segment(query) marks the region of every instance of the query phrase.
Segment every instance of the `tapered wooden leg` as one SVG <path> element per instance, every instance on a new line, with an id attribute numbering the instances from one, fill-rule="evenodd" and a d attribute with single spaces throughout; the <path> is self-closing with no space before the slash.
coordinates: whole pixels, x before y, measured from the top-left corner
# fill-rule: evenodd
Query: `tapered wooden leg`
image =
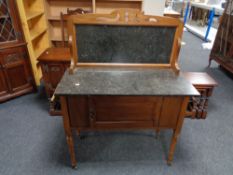
<path id="1" fill-rule="evenodd" d="M 155 130 L 156 133 L 155 138 L 158 139 L 159 137 L 160 130 L 161 129 L 157 128 Z"/>
<path id="2" fill-rule="evenodd" d="M 81 134 L 80 136 L 80 129 L 76 129 L 76 134 L 80 139 Z"/>
<path id="3" fill-rule="evenodd" d="M 209 57 L 209 62 L 208 67 L 212 66 L 211 65 L 211 63 L 212 59 L 210 58 Z"/>
<path id="4" fill-rule="evenodd" d="M 184 119 L 187 107 L 189 101 L 189 97 L 185 97 L 182 103 L 182 105 L 178 120 L 177 124 L 176 129 L 173 129 L 173 133 L 171 142 L 169 151 L 168 155 L 167 164 L 170 165 L 172 164 L 172 162 L 174 154 L 175 148 L 177 141 L 178 137 L 180 134 Z"/>
<path id="5" fill-rule="evenodd" d="M 168 156 L 167 163 L 169 165 L 173 164 L 172 163 L 173 158 L 176 144 L 177 143 L 178 135 L 177 136 L 176 132 L 173 132 L 173 134 L 171 142 Z"/>
<path id="6" fill-rule="evenodd" d="M 70 125 L 70 120 L 68 111 L 67 106 L 67 98 L 63 96 L 60 97 L 62 110 L 63 119 L 64 131 L 65 131 L 66 139 L 67 142 L 70 155 L 71 162 L 72 168 L 76 168 L 77 164 L 76 157 L 75 159 L 74 143 L 72 135 L 72 131 Z"/>
<path id="7" fill-rule="evenodd" d="M 70 155 L 71 162 L 72 168 L 77 168 L 77 162 L 75 157 L 74 144 L 72 136 L 66 136 L 66 138 L 67 142 Z"/>

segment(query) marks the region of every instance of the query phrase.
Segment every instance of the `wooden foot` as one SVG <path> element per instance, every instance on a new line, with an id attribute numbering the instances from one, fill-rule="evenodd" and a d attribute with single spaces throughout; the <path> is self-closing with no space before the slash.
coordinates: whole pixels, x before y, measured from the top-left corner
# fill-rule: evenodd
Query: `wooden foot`
<path id="1" fill-rule="evenodd" d="M 77 170 L 77 165 L 72 165 L 72 169 L 73 169 Z"/>
<path id="2" fill-rule="evenodd" d="M 66 138 L 69 150 L 71 162 L 72 168 L 77 166 L 77 162 L 75 157 L 74 144 L 72 136 L 67 136 Z"/>
<path id="3" fill-rule="evenodd" d="M 160 129 L 158 129 L 154 130 L 156 131 L 155 138 L 158 139 L 159 137 Z"/>
<path id="4" fill-rule="evenodd" d="M 170 166 L 172 165 L 172 162 L 171 161 L 167 161 L 167 165 Z"/>
<path id="5" fill-rule="evenodd" d="M 66 138 L 67 143 L 69 152 L 70 154 L 71 163 L 72 167 L 76 167 L 77 163 L 75 156 L 74 145 L 74 143 L 72 135 L 72 131 L 70 126 L 69 115 L 67 107 L 68 106 L 67 103 L 67 98 L 63 96 L 60 97 L 62 110 L 63 118 L 63 122 Z"/>
<path id="6" fill-rule="evenodd" d="M 208 69 L 211 65 L 211 63 L 212 59 L 209 59 Z"/>
<path id="7" fill-rule="evenodd" d="M 171 165 L 173 159 L 175 147 L 176 145 L 178 136 L 175 131 L 174 131 L 171 142 L 168 156 L 167 164 L 170 165 Z"/>
<path id="8" fill-rule="evenodd" d="M 81 133 L 80 129 L 76 129 L 76 134 L 80 139 L 81 137 Z"/>

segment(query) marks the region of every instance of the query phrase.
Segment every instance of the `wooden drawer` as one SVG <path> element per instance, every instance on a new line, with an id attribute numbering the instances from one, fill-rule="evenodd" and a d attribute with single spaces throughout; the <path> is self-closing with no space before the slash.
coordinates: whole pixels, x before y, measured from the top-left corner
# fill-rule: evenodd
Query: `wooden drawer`
<path id="1" fill-rule="evenodd" d="M 95 112 L 95 118 L 96 122 L 107 121 L 151 121 L 155 120 L 155 117 L 158 117 L 158 110 L 159 110 L 158 106 L 159 106 L 161 102 L 161 98 L 157 97 L 144 97 L 136 96 L 132 97 L 118 96 L 94 96 L 96 97 L 91 97 L 90 101 L 91 107 Z"/>

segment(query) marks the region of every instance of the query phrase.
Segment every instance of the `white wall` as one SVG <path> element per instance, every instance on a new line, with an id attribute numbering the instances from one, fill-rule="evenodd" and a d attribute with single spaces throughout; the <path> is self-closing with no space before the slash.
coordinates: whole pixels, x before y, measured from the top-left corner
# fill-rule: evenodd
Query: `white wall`
<path id="1" fill-rule="evenodd" d="M 145 15 L 150 15 L 163 16 L 164 12 L 165 4 L 165 0 L 144 0 L 143 2 L 142 11 L 144 11 Z"/>

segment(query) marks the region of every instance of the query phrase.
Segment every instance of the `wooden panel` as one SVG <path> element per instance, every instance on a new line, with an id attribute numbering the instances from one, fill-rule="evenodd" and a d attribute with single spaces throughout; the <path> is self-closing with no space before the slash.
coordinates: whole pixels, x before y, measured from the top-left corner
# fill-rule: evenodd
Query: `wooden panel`
<path id="1" fill-rule="evenodd" d="M 100 130 L 107 129 L 105 130 L 120 129 L 124 130 L 131 129 L 141 129 L 150 128 L 154 128 L 154 123 L 151 121 L 113 121 L 107 122 L 109 121 L 100 121 L 102 122 L 97 122 L 93 125 L 94 129 Z"/>
<path id="2" fill-rule="evenodd" d="M 27 55 L 24 49 L 22 48 L 17 48 L 13 49 L 6 49 L 3 54 L 3 60 L 2 62 L 7 80 L 9 86 L 12 92 L 18 91 L 31 86 L 32 77 L 30 75 L 29 65 L 27 64 L 26 59 Z"/>
<path id="3" fill-rule="evenodd" d="M 50 82 L 53 88 L 56 88 L 57 85 L 60 81 L 63 75 L 65 70 L 64 69 L 62 65 L 63 64 L 48 64 L 49 74 L 50 78 Z"/>
<path id="4" fill-rule="evenodd" d="M 25 86 L 29 86 L 27 78 L 28 78 L 23 64 L 13 67 L 7 69 L 7 73 L 12 89 L 15 90 L 19 88 L 21 88 Z"/>
<path id="5" fill-rule="evenodd" d="M 160 98 L 152 97 L 134 97 L 114 96 L 95 96 L 94 98 L 93 96 L 93 101 L 96 114 L 96 122 L 103 121 L 153 121 L 155 117 L 156 113 L 158 109 L 158 103 L 160 103 Z"/>
<path id="6" fill-rule="evenodd" d="M 117 96 L 95 96 L 91 97 L 83 96 L 68 97 L 68 102 L 70 111 L 69 112 L 72 123 L 72 126 L 81 127 L 93 127 L 97 128 L 106 127 L 123 128 L 126 126 L 136 128 L 140 126 L 141 128 L 146 127 L 154 127 L 158 121 L 162 99 L 163 98 L 157 97 L 148 97 L 144 96 L 142 97 L 138 96 L 133 97 Z"/>
<path id="7" fill-rule="evenodd" d="M 72 96 L 68 97 L 68 104 L 69 114 L 72 128 L 73 127 L 88 127 L 89 125 L 88 108 L 88 104 L 87 97 L 85 96 Z"/>
<path id="8" fill-rule="evenodd" d="M 4 75 L 2 70 L 1 69 L 0 67 L 0 96 L 3 96 L 7 94 L 8 92 L 8 88 Z"/>
<path id="9" fill-rule="evenodd" d="M 73 64 L 70 70 L 71 74 L 76 66 L 111 66 L 120 67 L 124 66 L 139 67 L 149 67 L 147 66 L 162 68 L 172 68 L 177 74 L 179 71 L 177 61 L 180 48 L 180 41 L 183 26 L 180 20 L 174 18 L 149 16 L 144 15 L 138 11 L 123 9 L 124 10 L 115 11 L 110 14 L 89 14 L 72 16 L 69 21 L 69 34 L 71 35 L 69 44 L 72 49 L 72 58 Z M 127 37 L 129 39 L 121 39 L 121 42 L 117 39 L 115 44 L 114 42 L 117 37 L 111 37 L 113 36 L 108 34 L 114 31 L 108 30 L 104 33 L 98 33 L 94 30 L 86 35 L 85 39 L 89 38 L 87 42 L 79 38 L 84 35 L 81 35 L 79 26 L 95 27 L 99 27 L 102 24 L 102 30 L 104 30 L 110 26 L 113 28 L 127 28 L 127 30 L 123 30 L 115 35 L 119 36 L 126 31 L 129 32 L 129 28 L 139 26 L 144 29 L 147 28 L 153 28 L 155 31 L 150 35 L 145 31 L 141 34 L 135 35 L 136 31 L 134 34 L 130 33 Z M 147 47 L 141 53 L 146 53 L 147 57 L 144 62 L 142 54 L 133 54 L 133 52 L 123 50 L 126 48 L 135 52 L 138 53 L 137 46 L 140 45 L 140 42 L 144 42 Z M 159 42 L 161 36 L 165 33 L 169 33 L 174 36 L 168 38 L 169 44 L 164 41 Z M 96 47 L 90 47 L 89 42 L 94 42 L 90 45 L 95 46 L 99 45 L 94 41 L 97 40 L 103 47 L 100 48 Z M 151 38 L 154 36 L 152 44 L 146 42 L 145 38 Z M 86 45 L 93 53 L 83 51 L 84 45 Z M 162 43 L 169 46 L 167 47 L 154 48 Z M 106 42 L 105 42 L 98 36 L 105 36 Z M 89 56 L 87 61 L 85 53 Z M 139 39 L 135 42 L 135 37 Z M 114 47 L 109 48 L 109 44 Z M 78 42 L 82 40 L 82 44 Z M 157 34 L 158 30 L 160 35 Z M 164 31 L 163 29 L 169 29 Z M 85 60 L 85 62 L 81 61 Z"/>
<path id="10" fill-rule="evenodd" d="M 112 12 L 114 10 L 120 9 L 124 8 L 131 9 L 141 10 L 142 2 L 140 1 L 121 1 L 117 2 L 111 1 L 100 1 L 98 0 L 96 3 L 96 13 L 106 14 Z"/>
<path id="11" fill-rule="evenodd" d="M 175 128 L 176 126 L 179 113 L 179 112 L 181 109 L 181 107 L 183 99 L 182 97 L 165 97 L 163 101 L 163 105 L 161 113 L 159 120 L 159 126 L 162 127 L 173 127 Z"/>

